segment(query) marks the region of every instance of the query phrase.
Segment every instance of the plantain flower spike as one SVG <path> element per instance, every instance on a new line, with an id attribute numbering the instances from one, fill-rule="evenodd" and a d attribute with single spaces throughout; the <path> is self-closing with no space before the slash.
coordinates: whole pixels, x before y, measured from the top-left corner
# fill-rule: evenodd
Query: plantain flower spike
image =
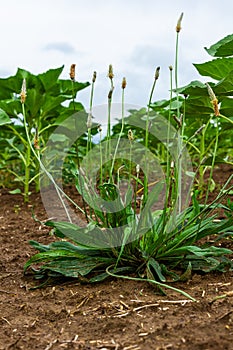
<path id="1" fill-rule="evenodd" d="M 34 147 L 36 150 L 40 150 L 39 139 L 35 138 L 34 139 L 33 144 L 34 142 Z"/>
<path id="2" fill-rule="evenodd" d="M 27 94 L 26 93 L 26 80 L 24 77 L 23 81 L 20 95 L 21 99 L 21 103 L 23 104 L 25 103 Z"/>
<path id="3" fill-rule="evenodd" d="M 93 73 L 92 83 L 95 83 L 97 75 L 97 73 L 95 70 Z"/>
<path id="4" fill-rule="evenodd" d="M 155 73 L 155 80 L 158 80 L 159 77 L 160 67 L 157 67 Z"/>
<path id="5" fill-rule="evenodd" d="M 211 102 L 213 106 L 214 114 L 215 116 L 219 116 L 220 114 L 219 108 L 218 105 L 218 100 L 215 95 L 212 89 L 208 83 L 206 83 L 207 89 Z"/>
<path id="6" fill-rule="evenodd" d="M 130 142 L 134 140 L 134 138 L 133 133 L 131 129 L 129 129 L 128 134 L 128 138 Z"/>
<path id="7" fill-rule="evenodd" d="M 125 89 L 127 84 L 126 79 L 127 78 L 123 77 L 122 82 L 122 89 Z"/>
<path id="8" fill-rule="evenodd" d="M 109 79 L 112 80 L 114 76 L 113 71 L 113 67 L 110 63 L 109 67 L 108 74 Z"/>
<path id="9" fill-rule="evenodd" d="M 183 17 L 183 12 L 182 12 L 178 20 L 176 27 L 176 31 L 178 34 L 181 30 L 181 24 Z"/>
<path id="10" fill-rule="evenodd" d="M 38 132 L 38 128 L 36 126 L 36 131 L 33 143 L 34 143 L 34 148 L 38 150 L 40 149 L 39 140 Z"/>
<path id="11" fill-rule="evenodd" d="M 71 64 L 70 71 L 70 78 L 73 82 L 75 79 L 75 70 L 76 64 Z"/>

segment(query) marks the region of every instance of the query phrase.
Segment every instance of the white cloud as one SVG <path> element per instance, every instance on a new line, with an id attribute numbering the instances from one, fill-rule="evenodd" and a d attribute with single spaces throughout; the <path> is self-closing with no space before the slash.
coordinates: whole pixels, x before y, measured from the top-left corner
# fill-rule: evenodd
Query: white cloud
<path id="1" fill-rule="evenodd" d="M 75 50 L 73 46 L 68 43 L 64 42 L 52 42 L 45 45 L 43 49 L 46 51 L 50 51 L 52 50 L 64 53 L 65 54 L 70 54 L 75 53 Z"/>

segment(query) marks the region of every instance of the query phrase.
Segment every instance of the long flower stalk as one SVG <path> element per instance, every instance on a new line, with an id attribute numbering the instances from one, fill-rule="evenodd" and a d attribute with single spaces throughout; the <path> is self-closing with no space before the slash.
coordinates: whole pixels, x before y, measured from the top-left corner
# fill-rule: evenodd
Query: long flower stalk
<path id="1" fill-rule="evenodd" d="M 119 146 L 120 141 L 122 137 L 124 128 L 124 100 L 126 84 L 126 78 L 124 77 L 122 81 L 122 95 L 121 112 L 121 129 L 118 137 L 117 142 L 115 149 L 113 158 L 110 173 L 109 180 L 109 182 L 111 178 L 112 180 L 114 165 L 117 153 Z"/>
<path id="2" fill-rule="evenodd" d="M 90 100 L 89 107 L 89 111 L 87 121 L 87 127 L 88 131 L 87 144 L 86 154 L 91 150 L 92 144 L 92 137 L 91 133 L 92 123 L 92 113 L 93 105 L 94 87 L 97 75 L 96 71 L 93 72 L 93 73 L 91 89 Z"/>
<path id="3" fill-rule="evenodd" d="M 182 124 L 181 131 L 181 135 L 179 131 L 176 138 L 178 138 L 177 143 L 177 151 L 178 156 L 177 163 L 177 174 L 176 178 L 177 186 L 177 194 L 176 198 L 178 201 L 178 213 L 181 213 L 182 209 L 182 198 L 181 194 L 182 188 L 181 190 L 182 182 L 182 153 L 181 155 L 182 150 L 182 146 L 185 122 L 184 119 L 184 115 L 182 118 L 181 126 Z M 175 87 L 176 91 L 177 109 L 177 117 L 181 122 L 180 108 L 179 103 L 178 82 L 178 62 L 179 54 L 178 56 L 179 50 L 179 34 L 181 30 L 181 24 L 183 17 L 183 13 L 181 13 L 176 26 L 176 34 L 177 32 L 176 39 L 175 60 Z"/>
<path id="4" fill-rule="evenodd" d="M 110 89 L 108 95 L 108 112 L 107 131 L 107 142 L 106 155 L 106 159 L 108 159 L 108 157 L 111 157 L 111 115 L 112 101 L 112 97 L 114 89 L 113 80 L 114 76 L 113 72 L 113 68 L 111 64 L 109 66 L 108 77 L 110 80 Z"/>
<path id="5" fill-rule="evenodd" d="M 145 170 L 146 168 L 144 179 L 144 187 L 143 202 L 143 206 L 145 205 L 147 200 L 148 194 L 148 181 L 146 173 L 147 175 L 148 173 L 148 165 L 147 156 L 149 144 L 149 133 L 150 115 L 151 105 L 156 83 L 159 77 L 160 67 L 157 67 L 155 73 L 154 79 L 150 94 L 147 109 L 146 125 L 145 140 Z"/>
<path id="6" fill-rule="evenodd" d="M 216 118 L 216 131 L 215 142 L 212 160 L 209 178 L 208 181 L 208 185 L 205 198 L 205 205 L 207 202 L 210 190 L 211 182 L 213 177 L 213 173 L 218 146 L 219 132 L 219 119 L 220 113 L 218 105 L 218 101 L 212 89 L 208 83 L 206 83 L 207 88 L 210 99 L 213 106 L 214 114 Z"/>
<path id="7" fill-rule="evenodd" d="M 24 125 L 27 137 L 26 151 L 25 164 L 24 192 L 24 201 L 27 202 L 29 201 L 29 191 L 30 173 L 31 153 L 31 147 L 30 149 L 31 140 L 29 136 L 26 122 L 25 115 L 25 103 L 27 95 L 26 86 L 26 80 L 24 77 L 23 81 L 20 95 L 22 107 L 23 117 L 24 115 L 23 121 L 24 119 Z"/>

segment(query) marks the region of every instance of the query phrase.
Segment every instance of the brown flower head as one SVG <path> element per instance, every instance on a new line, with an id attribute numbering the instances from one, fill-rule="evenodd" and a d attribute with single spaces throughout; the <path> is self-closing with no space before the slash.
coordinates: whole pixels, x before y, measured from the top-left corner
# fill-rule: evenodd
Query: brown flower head
<path id="1" fill-rule="evenodd" d="M 21 99 L 21 102 L 22 104 L 25 103 L 26 97 L 27 96 L 26 91 L 26 80 L 24 77 L 23 81 L 20 95 Z"/>
<path id="2" fill-rule="evenodd" d="M 70 78 L 73 82 L 75 79 L 75 70 L 76 64 L 71 64 L 70 71 Z"/>
<path id="3" fill-rule="evenodd" d="M 133 130 L 129 129 L 128 134 L 128 138 L 130 142 L 134 140 L 134 136 L 132 131 Z"/>
<path id="4" fill-rule="evenodd" d="M 125 89 L 127 84 L 126 79 L 127 78 L 123 77 L 122 82 L 122 89 Z"/>
<path id="5" fill-rule="evenodd" d="M 176 31 L 178 34 L 181 30 L 181 24 L 183 17 L 183 12 L 182 12 L 178 20 L 176 27 Z"/>
<path id="6" fill-rule="evenodd" d="M 113 67 L 110 63 L 109 67 L 108 74 L 109 79 L 112 80 L 114 76 L 113 71 Z"/>
<path id="7" fill-rule="evenodd" d="M 220 114 L 219 108 L 218 105 L 218 99 L 217 99 L 213 90 L 209 84 L 207 83 L 206 82 L 207 89 L 211 102 L 213 106 L 214 114 L 215 116 L 219 116 Z"/>
<path id="8" fill-rule="evenodd" d="M 157 67 L 155 73 L 155 80 L 158 80 L 159 77 L 160 67 Z"/>
<path id="9" fill-rule="evenodd" d="M 95 70 L 93 73 L 92 82 L 95 83 L 97 75 L 97 73 Z"/>

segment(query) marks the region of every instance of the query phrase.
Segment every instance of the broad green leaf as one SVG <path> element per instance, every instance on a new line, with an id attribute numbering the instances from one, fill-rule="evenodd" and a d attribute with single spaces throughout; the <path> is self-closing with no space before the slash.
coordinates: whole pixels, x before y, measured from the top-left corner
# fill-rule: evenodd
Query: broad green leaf
<path id="1" fill-rule="evenodd" d="M 38 89 L 36 88 L 29 88 L 28 86 L 27 91 L 26 105 L 27 115 L 27 122 L 28 120 L 31 124 L 35 118 L 39 117 L 41 106 L 43 105 L 44 101 L 44 96 L 42 93 L 38 92 Z"/>
<path id="2" fill-rule="evenodd" d="M 189 118 L 193 118 L 193 120 L 196 120 L 200 118 L 203 118 L 203 124 L 205 121 L 206 117 L 208 117 L 209 118 L 211 113 L 213 113 L 213 107 L 211 104 L 209 96 L 199 96 L 191 97 L 187 99 L 187 101 L 185 107 L 185 111 Z"/>
<path id="3" fill-rule="evenodd" d="M 220 96 L 224 95 L 229 96 L 233 96 L 233 69 L 227 76 L 214 86 L 214 91 L 217 97 Z"/>
<path id="4" fill-rule="evenodd" d="M 18 119 L 18 114 L 21 112 L 22 108 L 21 104 L 19 100 L 19 99 L 8 99 L 0 101 L 0 108 L 4 110 L 8 115 L 9 117 Z M 15 127 L 16 129 L 16 126 Z"/>
<path id="5" fill-rule="evenodd" d="M 211 45 L 209 49 L 205 47 L 205 49 L 208 53 L 209 54 L 214 57 L 223 57 L 232 56 L 233 54 L 233 34 L 231 34 L 222 39 L 215 44 Z"/>
<path id="6" fill-rule="evenodd" d="M 5 111 L 0 108 L 0 126 L 3 125 L 12 123 L 12 122 L 8 115 Z"/>
<path id="7" fill-rule="evenodd" d="M 232 117 L 233 119 L 233 99 L 228 97 L 224 97 L 221 102 L 221 104 L 220 108 L 221 114 L 222 114 L 228 117 L 233 120 Z"/>
<path id="8" fill-rule="evenodd" d="M 77 92 L 85 88 L 91 84 L 87 82 L 86 83 L 74 82 L 73 82 L 70 80 L 64 80 L 60 79 L 59 81 L 60 87 L 60 92 L 65 95 L 69 95 L 71 99 L 72 98 L 74 93 L 76 95 L 73 97 L 76 97 Z"/>
<path id="9" fill-rule="evenodd" d="M 233 57 L 231 58 L 220 58 L 207 62 L 200 64 L 194 64 L 195 67 L 202 76 L 208 76 L 214 79 L 219 80 L 223 79 L 224 78 L 232 71 L 233 71 Z"/>
<path id="10" fill-rule="evenodd" d="M 186 95 L 197 96 L 208 96 L 208 94 L 207 90 L 206 85 L 199 81 L 192 81 L 192 82 L 185 86 L 177 89 L 176 91 L 180 94 Z"/>
<path id="11" fill-rule="evenodd" d="M 45 91 L 51 90 L 57 83 L 58 79 L 62 72 L 64 68 L 64 65 L 58 68 L 52 69 L 51 69 L 47 71 L 44 73 L 39 74 L 38 77 L 41 81 L 44 87 Z"/>
<path id="12" fill-rule="evenodd" d="M 67 96 L 65 95 L 61 95 L 55 96 L 56 97 L 49 95 L 45 95 L 44 98 L 43 105 L 40 106 L 42 111 L 41 118 L 47 117 L 45 116 L 55 109 L 59 108 L 63 102 L 67 100 Z"/>
<path id="13" fill-rule="evenodd" d="M 163 99 L 165 100 L 161 100 L 153 102 L 153 103 L 149 106 L 155 110 L 160 110 L 160 109 L 168 106 L 170 102 L 171 101 L 167 100 Z"/>

